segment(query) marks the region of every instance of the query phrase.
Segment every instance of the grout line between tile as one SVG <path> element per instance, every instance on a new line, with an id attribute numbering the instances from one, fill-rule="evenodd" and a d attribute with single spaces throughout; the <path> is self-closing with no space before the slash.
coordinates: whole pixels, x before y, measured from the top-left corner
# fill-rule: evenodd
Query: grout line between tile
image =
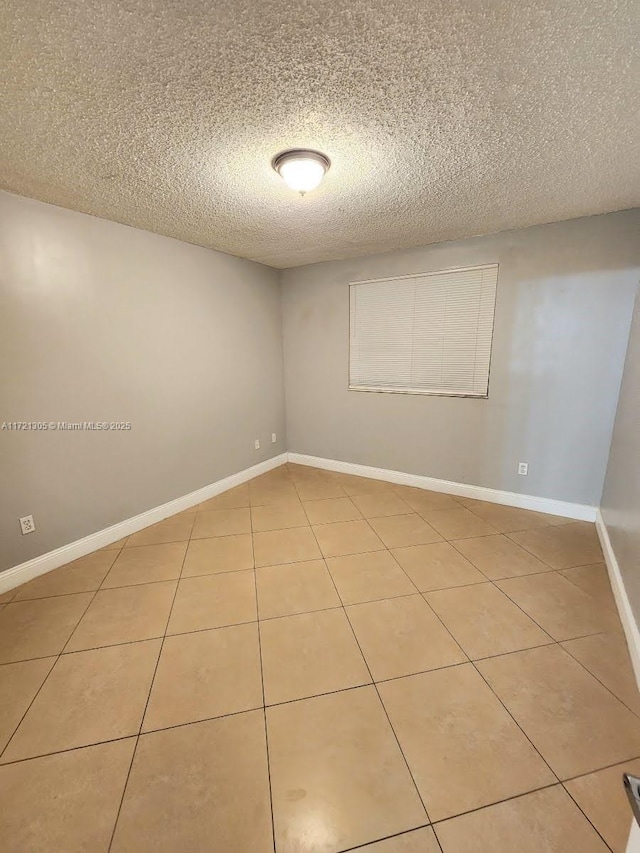
<path id="1" fill-rule="evenodd" d="M 430 821 L 429 814 L 413 774 L 394 728 L 389 717 L 387 710 L 383 702 L 369 665 L 364 654 L 343 602 L 342 609 L 352 633 L 370 677 L 371 681 L 371 686 L 375 689 L 378 700 L 388 722 L 410 777 L 414 785 L 415 790 L 424 810 L 428 822 Z M 327 568 L 330 577 L 339 600 L 342 602 L 342 598 L 330 572 Z M 315 538 L 315 532 L 312 526 L 312 530 Z M 319 549 L 320 545 L 316 538 Z M 385 547 L 385 550 L 390 550 Z"/>
<path id="2" fill-rule="evenodd" d="M 548 568 L 539 572 L 531 572 L 524 575 L 519 574 L 498 578 L 491 578 L 474 562 L 472 558 L 468 556 L 458 547 L 456 543 L 462 541 L 468 541 L 468 539 L 461 539 L 457 538 L 452 540 L 447 540 L 452 547 L 479 572 L 486 578 L 488 582 L 494 583 L 499 580 L 508 580 L 513 578 L 526 577 L 538 574 L 545 574 L 554 570 L 541 560 L 540 562 Z M 496 534 L 488 534 L 490 535 L 479 537 L 468 537 L 471 538 L 487 538 Z M 536 559 L 535 555 L 527 553 Z M 515 546 L 519 543 L 512 542 Z M 504 536 L 506 534 L 498 534 Z"/>
<path id="3" fill-rule="evenodd" d="M 37 760 L 54 755 L 59 755 L 80 750 L 136 738 L 137 740 L 138 735 L 134 733 L 114 738 L 110 738 L 103 740 L 86 743 L 64 749 L 56 750 L 50 752 L 40 753 L 36 755 L 28 756 L 1 763 L 0 768 L 11 766 Z"/>
<path id="4" fill-rule="evenodd" d="M 559 787 L 575 802 L 573 798 L 567 790 L 562 782 L 559 782 L 548 785 L 539 787 L 527 792 L 510 797 L 502 799 L 493 803 L 463 812 L 457 815 L 453 815 L 447 818 L 440 819 L 432 824 L 435 833 L 438 838 L 438 844 L 440 840 L 437 834 L 437 828 L 440 824 L 451 820 L 496 806 L 514 800 L 523 798 L 531 794 L 554 788 Z M 578 807 L 587 821 L 591 826 L 596 834 L 603 842 L 606 848 L 611 851 L 611 849 L 590 819 L 577 803 L 575 803 Z"/>
<path id="5" fill-rule="evenodd" d="M 640 717 L 640 715 L 627 705 L 625 701 L 621 698 L 606 684 L 594 673 L 578 658 L 568 649 L 563 644 L 567 642 L 571 642 L 576 639 L 584 639 L 587 637 L 607 635 L 607 632 L 602 632 L 595 634 L 587 635 L 567 640 L 559 641 L 558 645 L 577 663 L 592 677 L 599 683 L 619 702 L 636 717 Z"/>
<path id="6" fill-rule="evenodd" d="M 373 844 L 377 844 L 381 842 L 401 837 L 431 827 L 431 823 L 425 823 L 425 824 L 393 834 L 373 839 L 352 847 L 346 848 L 342 848 L 337 853 L 352 853 L 352 851 L 358 851 L 366 848 Z M 438 840 L 438 844 L 441 851 L 441 848 Z"/>
<path id="7" fill-rule="evenodd" d="M 474 661 L 471 661 L 471 664 L 506 712 L 530 744 L 534 751 L 536 752 L 547 767 L 554 778 L 559 782 L 559 778 L 553 769 L 538 749 L 503 701 L 480 670 Z"/>
<path id="8" fill-rule="evenodd" d="M 510 654 L 514 654 L 527 651 L 534 649 L 543 648 L 554 645 L 558 645 L 557 641 L 549 638 L 548 642 L 537 643 L 534 645 L 529 645 L 522 648 L 511 650 L 507 652 L 500 652 L 495 654 L 485 655 L 477 657 L 471 657 L 469 658 L 471 662 L 478 662 L 498 658 Z"/>
<path id="9" fill-rule="evenodd" d="M 547 562 L 547 561 L 540 557 L 535 554 L 525 546 L 514 539 L 513 538 L 514 533 L 525 532 L 529 531 L 518 531 L 513 533 L 504 534 L 508 539 L 528 553 L 528 554 L 541 562 L 546 565 L 552 570 L 557 571 L 561 571 Z M 553 525 L 549 525 L 550 528 Z"/>
<path id="10" fill-rule="evenodd" d="M 559 781 L 557 776 L 544 757 L 539 751 L 503 702 L 484 677 L 474 662 L 469 656 L 466 651 L 457 641 L 439 615 L 431 606 L 425 597 L 425 601 L 439 621 L 458 645 L 476 671 L 487 685 L 507 713 L 541 759 L 548 768 L 554 778 Z M 552 645 L 556 642 L 552 640 L 548 645 Z M 488 582 L 493 583 L 493 581 Z"/>
<path id="11" fill-rule="evenodd" d="M 565 572 L 571 571 L 575 569 L 593 567 L 600 565 L 602 565 L 606 573 L 607 571 L 605 561 L 596 561 L 598 562 L 584 564 L 563 569 L 555 570 L 576 587 L 597 600 L 597 597 L 590 593 L 565 574 Z M 608 573 L 607 578 L 608 580 Z"/>
<path id="12" fill-rule="evenodd" d="M 150 542 L 139 544 L 127 544 L 126 542 L 121 551 L 127 550 L 128 551 L 134 548 L 141 547 L 145 547 L 153 545 L 172 544 L 181 544 L 185 542 L 189 542 L 191 537 L 187 538 L 173 539 L 161 542 Z M 172 517 L 170 516 L 163 520 L 167 520 Z M 142 530 L 149 529 L 147 528 L 142 528 Z M 137 534 L 131 534 L 132 536 Z"/>
<path id="13" fill-rule="evenodd" d="M 528 791 L 514 795 L 510 797 L 506 797 L 491 803 L 471 809 L 466 810 L 457 814 L 436 820 L 431 824 L 435 831 L 440 824 L 471 814 L 485 810 L 504 803 L 523 798 L 535 793 L 557 787 L 563 788 L 561 781 L 557 781 L 546 785 L 539 786 Z"/>
<path id="14" fill-rule="evenodd" d="M 607 631 L 599 631 L 558 640 L 554 638 L 516 601 L 512 598 L 492 581 L 498 590 L 502 592 L 517 607 L 546 634 L 552 639 L 553 643 L 540 644 L 537 646 L 528 648 L 537 648 L 548 645 L 555 644 L 561 648 L 585 670 L 590 675 L 597 681 L 616 699 L 635 716 L 640 716 L 627 706 L 625 702 L 621 699 L 587 667 L 567 649 L 561 644 L 567 642 L 593 636 L 597 636 L 608 633 Z M 507 653 L 509 654 L 519 651 L 525 651 L 528 649 L 523 649 Z M 558 574 L 558 570 L 553 570 Z M 480 658 L 475 660 L 481 660 Z"/>
<path id="15" fill-rule="evenodd" d="M 616 853 L 606 841 L 603 835 L 599 831 L 596 826 L 587 813 L 562 782 L 561 784 L 562 788 L 583 815 L 584 817 L 592 827 L 597 836 L 601 839 L 605 846 L 612 853 Z"/>
<path id="16" fill-rule="evenodd" d="M 497 585 L 496 581 L 490 581 L 496 590 L 504 596 L 522 613 L 532 622 L 553 642 L 558 642 L 548 631 L 544 629 L 534 617 L 530 614 L 516 601 Z M 546 575 L 547 573 L 540 573 Z"/>
<path id="17" fill-rule="evenodd" d="M 61 656 L 60 654 L 49 656 L 55 658 L 47 674 L 22 715 L 13 730 L 4 747 L 0 752 L 0 761 L 8 748 L 15 735 L 45 684 Z M 44 658 L 37 658 L 31 660 L 38 660 L 45 659 L 47 656 Z M 20 661 L 19 663 L 28 661 Z"/>
<path id="18" fill-rule="evenodd" d="M 163 647 L 167 636 L 179 636 L 192 633 L 199 633 L 208 630 L 218 630 L 224 627 L 230 627 L 228 626 L 216 626 L 216 628 L 206 628 L 195 631 L 180 632 L 179 634 L 171 635 L 167 634 L 168 627 L 171 615 L 175 602 L 180 580 L 183 579 L 184 564 L 188 550 L 189 543 L 192 541 L 199 541 L 193 539 L 192 535 L 195 523 L 197 508 L 194 507 L 194 513 L 189 538 L 186 540 L 180 539 L 175 542 L 187 542 L 187 547 L 185 550 L 185 557 L 182 562 L 180 573 L 177 579 L 168 579 L 171 580 L 177 580 L 176 587 L 167 619 L 164 632 L 162 637 L 154 638 L 145 638 L 140 640 L 128 641 L 125 643 L 121 643 L 109 644 L 112 645 L 127 645 L 139 642 L 147 642 L 152 639 L 160 639 L 162 640 L 149 690 L 144 711 L 142 715 L 139 729 L 137 734 L 126 736 L 105 741 L 99 741 L 94 744 L 85 744 L 77 747 L 73 747 L 68 750 L 59 750 L 58 753 L 77 750 L 75 749 L 82 749 L 102 743 L 106 743 L 130 739 L 128 738 L 135 737 L 136 739 L 131 761 L 123 789 L 121 798 L 114 824 L 109 849 L 111 849 L 115 835 L 117 824 L 124 799 L 131 771 L 137 750 L 138 743 L 141 736 L 144 719 L 150 698 L 162 653 Z M 469 657 L 464 650 L 460 647 L 464 655 L 485 682 L 489 688 L 496 697 L 502 706 L 513 720 L 520 730 L 531 744 L 536 753 L 538 754 L 554 776 L 558 781 L 551 784 L 534 789 L 523 794 L 519 794 L 497 802 L 506 802 L 512 799 L 516 799 L 525 796 L 535 791 L 542 790 L 560 785 L 566 791 L 565 783 L 572 781 L 574 779 L 594 773 L 604 769 L 626 763 L 626 762 L 617 761 L 610 765 L 600 768 L 596 768 L 588 773 L 584 773 L 574 777 L 564 780 L 559 780 L 557 776 L 549 765 L 522 728 L 518 723 L 488 682 L 486 680 L 475 664 L 475 660 L 470 660 Z M 347 606 L 344 602 L 337 588 L 331 572 L 327 566 L 328 571 L 341 604 L 340 606 L 344 612 L 361 654 L 372 680 L 372 686 L 374 686 L 382 707 L 396 739 L 397 744 L 413 782 L 428 819 L 428 813 L 419 790 L 418 789 L 412 772 L 410 768 L 392 724 L 381 697 L 376 684 L 408 677 L 419 674 L 420 673 L 412 673 L 408 675 L 397 676 L 390 679 L 382 679 L 377 682 L 374 680 L 372 674 L 352 625 L 351 624 L 347 610 Z M 5 751 L 22 722 L 42 689 L 59 661 L 62 655 L 69 655 L 75 653 L 66 651 L 68 645 L 76 631 L 80 623 L 85 616 L 88 610 L 93 602 L 99 591 L 103 591 L 102 583 L 104 583 L 104 578 L 97 590 L 87 591 L 93 593 L 86 607 L 63 646 L 60 652 L 49 655 L 42 655 L 36 658 L 26 658 L 25 661 L 56 657 L 52 665 L 42 683 L 15 728 L 2 753 Z M 252 570 L 254 574 L 254 586 L 256 598 L 256 624 L 258 632 L 258 637 L 260 658 L 261 670 L 262 692 L 262 699 L 263 703 L 262 707 L 265 729 L 265 737 L 267 753 L 267 766 L 269 778 L 270 802 L 271 808 L 272 824 L 273 842 L 275 851 L 275 829 L 274 822 L 273 801 L 271 789 L 271 773 L 268 746 L 268 734 L 266 720 L 266 710 L 264 686 L 264 676 L 262 660 L 261 640 L 260 633 L 260 621 L 267 621 L 259 618 L 259 610 L 257 590 L 257 577 L 255 567 L 255 555 L 254 557 L 254 569 Z M 611 690 L 592 673 L 586 665 L 585 665 L 569 651 L 562 646 L 561 645 L 562 642 L 569 642 L 574 639 L 580 639 L 571 637 L 567 640 L 557 641 L 550 637 L 550 642 L 533 647 L 534 648 L 545 647 L 548 645 L 558 645 L 587 672 L 594 678 L 618 701 L 628 710 L 636 716 L 634 712 Z M 385 550 L 392 555 L 391 556 L 416 590 L 417 595 L 419 593 L 429 608 L 434 614 L 438 620 L 443 626 L 449 635 L 451 636 L 458 646 L 461 646 L 455 639 L 447 627 L 442 621 L 438 615 L 429 604 L 424 595 L 427 594 L 420 591 L 404 569 L 397 561 L 390 548 L 386 547 L 383 542 L 383 547 L 378 550 Z M 593 561 L 590 561 L 579 566 L 572 566 L 561 569 L 558 569 L 551 566 L 544 560 L 529 551 L 524 546 L 512 539 L 509 533 L 502 533 L 496 529 L 496 533 L 489 534 L 485 534 L 486 536 L 499 534 L 504 536 L 510 540 L 544 564 L 548 566 L 548 570 L 560 573 L 566 570 L 566 568 L 578 568 L 584 566 L 594 565 Z M 508 578 L 493 579 L 487 578 L 487 582 L 493 583 L 508 598 L 529 618 L 543 630 L 545 630 L 532 617 L 502 590 L 497 585 L 495 581 L 498 580 L 505 580 Z M 305 506 L 305 502 L 301 501 L 296 483 L 291 474 L 287 468 L 287 474 L 290 479 L 303 508 L 311 529 L 317 542 L 317 537 L 315 537 L 315 532 L 313 526 L 309 521 Z M 116 561 L 126 548 L 129 537 L 127 539 L 121 548 L 117 549 L 107 549 L 117 553 L 111 565 L 112 568 Z M 2 766 L 7 766 L 16 763 L 20 763 L 24 761 L 30 761 L 43 756 L 33 756 L 27 758 L 19 759 L 12 762 L 8 762 Z M 388 838 L 393 838 L 405 835 L 415 830 L 423 828 L 424 827 L 417 827 L 386 837 Z M 346 849 L 350 850 L 357 850 L 370 844 L 374 843 L 376 839 L 369 841 L 362 845 L 357 845 Z M 205 719 L 216 719 L 220 717 L 233 716 L 240 713 L 246 713 L 246 711 L 252 709 L 246 709 L 241 711 Z M 129 584 L 122 587 L 109 587 L 108 589 L 134 588 L 147 584 Z M 460 814 L 467 814 L 474 811 L 485 809 L 497 804 L 498 803 L 492 803 Z M 416 593 L 412 593 L 401 596 L 387 596 L 381 599 L 373 599 L 376 601 L 386 600 L 390 598 L 396 598 L 407 597 Z M 190 725 L 196 722 L 204 722 L 199 720 L 180 724 L 177 726 L 172 726 L 164 727 L 167 729 Z M 346 690 L 359 689 L 362 685 L 353 685 L 355 686 L 336 691 L 329 691 L 329 693 L 343 692 Z M 42 598 L 28 599 L 22 599 L 25 601 L 41 600 L 51 598 L 57 598 L 62 596 L 43 596 Z M 459 537 L 455 540 L 450 540 L 443 536 L 443 541 L 448 541 L 458 552 L 458 549 L 454 543 L 462 537 Z M 515 650 L 517 651 L 504 653 L 500 655 L 496 655 L 488 656 L 488 658 L 504 656 L 506 654 L 516 654 L 520 651 L 526 651 L 524 650 Z M 583 636 L 595 636 L 607 634 L 607 631 L 600 631 Z M 253 533 L 252 514 L 250 511 L 251 527 L 251 531 L 252 553 L 253 551 Z M 303 697 L 302 699 L 290 700 L 284 703 L 276 703 L 279 704 L 289 704 L 290 702 L 301 701 L 304 699 L 314 697 Z M 447 667 L 439 667 L 435 669 L 449 668 L 456 666 L 465 665 L 462 663 L 445 666 Z M 473 510 L 463 504 L 460 505 L 465 508 L 484 521 L 480 516 L 473 512 Z M 13 597 L 7 604 L 15 603 L 15 596 L 19 587 L 17 587 Z M 348 495 L 345 491 L 344 496 L 353 503 L 353 495 Z M 563 574 L 563 577 L 575 586 L 581 589 L 578 584 L 575 584 L 570 578 L 566 578 Z M 524 576 L 528 576 L 547 573 L 545 572 L 533 572 Z M 129 548 L 142 547 L 146 547 L 146 545 L 129 545 Z M 369 519 L 362 518 L 367 524 L 373 530 Z M 167 580 L 160 580 L 158 581 L 150 581 L 147 583 L 163 583 Z M 252 624 L 254 620 L 250 620 L 250 622 L 234 623 L 232 624 Z M 3 665 L 8 665 L 19 662 L 21 661 L 10 661 Z M 172 544 L 170 543 L 146 543 L 150 545 L 157 544 Z M 338 607 L 333 608 L 321 608 L 320 610 L 338 609 Z M 75 595 L 79 593 L 64 593 L 62 595 Z M 543 529 L 545 528 L 523 528 L 523 530 L 534 529 Z M 321 558 L 326 565 L 326 559 L 323 554 Z M 355 605 L 370 602 L 354 602 Z M 476 568 L 486 577 L 483 571 L 476 566 Z M 515 533 L 522 532 L 519 530 L 517 531 L 510 531 L 511 534 Z M 473 586 L 476 584 L 465 584 L 461 586 Z M 219 537 L 200 537 L 200 539 L 205 538 L 221 538 Z M 155 729 L 152 731 L 161 731 L 166 729 Z M 444 819 L 434 822 L 437 824 L 442 822 Z M 99 646 L 98 648 L 106 648 L 110 646 Z M 591 823 L 587 815 L 585 813 L 585 818 Z M 327 500 L 323 498 L 318 498 L 314 500 Z M 483 660 L 487 658 L 477 658 L 478 661 Z M 436 833 L 436 838 L 439 845 L 440 843 Z M 106 577 L 111 569 L 108 569 L 105 578 Z M 427 592 L 433 592 L 439 590 L 430 590 Z M 314 498 L 306 502 L 313 502 Z M 268 617 L 273 619 L 282 617 Z M 426 670 L 423 672 L 429 672 L 434 670 Z M 465 537 L 468 538 L 481 538 L 479 537 Z M 76 651 L 89 651 L 85 649 L 81 650 Z M 419 513 L 415 513 L 420 517 L 422 517 Z M 57 753 L 46 753 L 48 755 Z M 265 504 L 265 506 L 269 506 L 271 504 Z M 423 519 L 428 523 L 429 523 L 427 519 Z M 547 526 L 552 527 L 555 525 L 548 525 Z M 423 825 L 428 827 L 428 823 Z M 320 612 L 318 611 L 308 611 L 311 612 Z M 319 695 L 328 695 L 326 694 L 316 694 Z M 216 575 L 221 573 L 212 573 Z M 201 575 L 197 575 L 196 577 L 201 577 Z M 452 587 L 456 589 L 461 587 Z M 636 759 L 627 759 L 631 761 Z M 231 572 L 223 572 L 226 574 Z M 515 577 L 523 577 L 519 575 Z M 579 804 L 575 804 L 580 808 Z M 291 529 L 289 528 L 281 528 L 284 529 Z M 227 534 L 230 535 L 237 535 L 235 534 Z M 474 566 L 473 561 L 470 561 Z M 567 793 L 571 796 L 568 790 Z M 597 831 L 594 826 L 594 831 Z M 445 589 L 451 588 L 450 586 Z M 346 853 L 346 850 L 342 852 Z"/>
<path id="19" fill-rule="evenodd" d="M 135 758 L 150 698 L 152 692 L 164 645 L 167 634 L 167 630 L 177 595 L 179 586 L 179 578 L 175 586 L 174 593 L 165 624 L 165 627 L 160 646 L 143 711 L 141 715 L 136 740 L 122 793 L 114 822 L 108 849 L 110 851 L 112 847 L 121 811 Z M 188 548 L 187 546 L 183 559 L 180 574 L 181 575 L 183 570 Z"/>
<path id="20" fill-rule="evenodd" d="M 257 586 L 257 571 L 255 567 L 255 555 L 253 533 L 253 514 L 251 511 L 250 516 L 252 554 L 255 598 L 256 602 L 256 627 L 258 639 L 258 647 L 260 663 L 261 684 L 262 696 L 262 711 L 264 731 L 267 768 L 272 836 L 272 841 L 274 853 L 276 842 L 271 775 L 269 748 L 268 730 L 266 712 L 266 704 L 264 680 L 264 672 L 261 639 L 259 605 L 259 600 Z"/>
<path id="21" fill-rule="evenodd" d="M 633 761 L 640 760 L 640 755 L 635 755 L 635 756 L 618 761 L 618 760 L 610 764 L 573 776 L 560 780 L 561 784 L 564 785 L 571 782 L 611 768 L 630 763 Z"/>
<path id="22" fill-rule="evenodd" d="M 56 658 L 45 678 L 33 697 L 27 708 L 14 729 L 9 739 L 0 753 L 0 760 L 9 746 L 18 729 L 24 720 L 27 714 L 56 666 L 66 647 L 70 641 L 78 626 L 86 614 L 97 594 L 98 590 L 95 590 L 86 607 L 73 628 L 70 632 L 67 639 L 58 653 L 53 655 L 44 655 L 39 658 L 24 659 L 29 660 L 41 659 L 55 656 Z M 15 661 L 16 664 L 24 661 Z"/>

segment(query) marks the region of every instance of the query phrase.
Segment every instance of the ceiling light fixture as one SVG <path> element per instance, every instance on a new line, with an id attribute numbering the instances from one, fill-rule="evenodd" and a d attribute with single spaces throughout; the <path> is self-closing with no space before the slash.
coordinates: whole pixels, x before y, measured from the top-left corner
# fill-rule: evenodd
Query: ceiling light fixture
<path id="1" fill-rule="evenodd" d="M 288 187 L 302 195 L 316 188 L 321 182 L 330 167 L 330 159 L 323 154 L 314 150 L 302 149 L 292 149 L 280 153 L 274 159 L 272 164 L 274 169 L 283 179 Z"/>

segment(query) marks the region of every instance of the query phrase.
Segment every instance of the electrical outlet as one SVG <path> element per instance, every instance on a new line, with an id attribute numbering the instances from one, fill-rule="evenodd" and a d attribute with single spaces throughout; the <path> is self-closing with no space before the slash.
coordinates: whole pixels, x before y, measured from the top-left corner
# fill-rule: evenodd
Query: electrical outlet
<path id="1" fill-rule="evenodd" d="M 254 446 L 256 450 L 259 450 L 260 448 L 260 440 L 258 439 L 256 439 L 254 443 Z"/>
<path id="2" fill-rule="evenodd" d="M 528 463 L 526 462 L 520 462 L 518 465 L 518 474 L 524 476 L 528 475 Z"/>
<path id="3" fill-rule="evenodd" d="M 20 524 L 22 533 L 24 535 L 34 532 L 36 528 L 34 520 L 32 515 L 28 515 L 19 519 Z"/>
<path id="4" fill-rule="evenodd" d="M 277 441 L 277 437 L 276 433 L 272 433 L 271 438 L 272 443 L 276 443 Z"/>

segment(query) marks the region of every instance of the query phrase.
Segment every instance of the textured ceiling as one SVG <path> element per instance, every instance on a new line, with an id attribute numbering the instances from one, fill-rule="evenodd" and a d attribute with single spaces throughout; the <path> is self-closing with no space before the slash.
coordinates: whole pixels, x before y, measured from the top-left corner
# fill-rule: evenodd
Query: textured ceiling
<path id="1" fill-rule="evenodd" d="M 639 202 L 638 65 L 632 65 L 638 39 L 637 0 L 336 0 L 119 0 L 2 0 L 0 47 L 4 65 L 0 87 L 0 185 L 8 190 L 280 267 L 387 250 L 636 206 Z M 304 146 L 323 150 L 334 164 L 321 187 L 303 198 L 291 192 L 270 167 L 272 156 L 284 148 Z"/>

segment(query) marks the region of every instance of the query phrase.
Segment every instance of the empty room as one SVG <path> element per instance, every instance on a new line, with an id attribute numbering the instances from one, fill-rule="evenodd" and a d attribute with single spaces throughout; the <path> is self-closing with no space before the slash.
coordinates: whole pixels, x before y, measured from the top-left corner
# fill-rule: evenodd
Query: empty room
<path id="1" fill-rule="evenodd" d="M 639 2 L 590 0 L 261 0 L 1 0 L 0 22 L 0 849 L 10 853 L 640 853 L 640 204 Z"/>

